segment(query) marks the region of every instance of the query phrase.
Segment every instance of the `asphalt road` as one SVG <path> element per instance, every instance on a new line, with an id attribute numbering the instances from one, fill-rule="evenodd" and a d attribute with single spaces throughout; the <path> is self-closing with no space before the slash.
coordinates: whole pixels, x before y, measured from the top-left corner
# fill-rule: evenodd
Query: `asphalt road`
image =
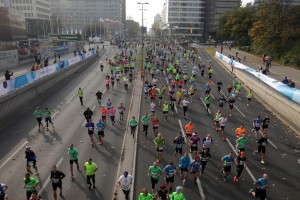
<path id="1" fill-rule="evenodd" d="M 300 195 L 298 181 L 300 177 L 299 157 L 300 147 L 299 138 L 297 137 L 263 105 L 255 99 L 255 94 L 250 106 L 247 107 L 245 86 L 243 88 L 241 94 L 235 103 L 235 109 L 233 115 L 228 118 L 228 122 L 225 129 L 225 134 L 228 140 L 223 142 L 221 135 L 215 132 L 213 122 L 213 115 L 218 111 L 217 99 L 221 96 L 217 91 L 216 85 L 213 86 L 212 92 L 214 99 L 210 108 L 211 116 L 206 113 L 205 107 L 200 98 L 204 98 L 204 85 L 208 82 L 207 67 L 205 77 L 201 78 L 199 72 L 196 81 L 196 91 L 193 97 L 193 102 L 190 104 L 187 115 L 187 119 L 183 119 L 183 111 L 181 107 L 177 108 L 178 113 L 170 114 L 166 123 L 162 115 L 162 109 L 158 108 L 156 113 L 160 121 L 159 129 L 166 141 L 166 145 L 164 149 L 164 157 L 158 165 L 163 169 L 170 161 L 174 160 L 177 167 L 179 158 L 173 156 L 175 147 L 173 143 L 173 139 L 181 129 L 180 122 L 183 127 L 191 120 L 195 126 L 195 131 L 198 132 L 201 139 L 209 133 L 214 140 L 214 144 L 211 150 L 212 159 L 209 160 L 204 175 L 201 177 L 198 186 L 194 185 L 191 178 L 186 183 L 184 190 L 184 194 L 188 200 L 201 199 L 211 200 L 220 199 L 224 200 L 241 199 L 252 199 L 248 193 L 253 186 L 254 180 L 261 177 L 263 173 L 268 173 L 270 181 L 270 188 L 267 192 L 267 199 L 298 199 Z M 222 174 L 220 173 L 221 165 L 221 158 L 233 150 L 232 147 L 235 146 L 235 130 L 241 123 L 245 124 L 249 141 L 246 152 L 248 170 L 244 169 L 239 183 L 233 183 L 233 176 L 236 175 L 236 166 L 232 167 L 231 175 L 228 178 L 229 182 L 224 182 Z M 150 177 L 147 176 L 147 171 L 149 167 L 156 159 L 156 150 L 153 143 L 154 137 L 152 128 L 151 126 L 148 140 L 146 140 L 141 130 L 139 130 L 137 167 L 136 178 L 136 196 L 140 193 L 142 188 L 147 187 L 151 192 L 151 186 Z M 268 132 L 269 144 L 267 148 L 266 159 L 266 165 L 260 164 L 260 156 L 252 154 L 253 150 L 257 148 L 254 136 L 251 132 L 253 119 L 258 115 L 264 116 L 269 113 L 271 121 Z M 222 93 L 227 94 L 226 86 L 235 79 L 228 73 L 202 48 L 200 55 L 207 66 L 211 65 L 214 71 L 212 79 L 215 85 L 221 79 L 223 83 Z M 143 98 L 141 109 L 141 117 L 145 112 L 149 112 L 149 105 Z M 159 87 L 166 82 L 165 76 L 159 76 Z M 175 179 L 175 185 L 181 185 L 178 174 Z M 223 112 L 229 114 L 228 104 L 223 107 Z M 158 185 L 165 183 L 162 175 Z M 188 61 L 188 66 L 191 70 L 194 65 Z M 188 146 L 184 145 L 184 151 L 189 151 Z M 147 79 L 151 80 L 149 74 Z M 168 97 L 164 97 L 164 101 Z"/>
<path id="2" fill-rule="evenodd" d="M 41 102 L 28 109 L 24 113 L 20 111 L 20 115 L 0 129 L 0 145 L 1 149 L 0 154 L 1 161 L 0 170 L 1 181 L 9 186 L 7 193 L 10 199 L 21 200 L 26 198 L 25 191 L 23 188 L 23 179 L 26 172 L 25 149 L 25 145 L 30 145 L 32 150 L 37 154 L 37 164 L 40 175 L 34 177 L 39 179 L 41 183 L 43 199 L 53 199 L 51 181 L 49 184 L 49 176 L 51 169 L 54 164 L 58 165 L 58 169 L 66 174 L 66 178 L 63 181 L 63 189 L 64 199 L 74 199 L 78 200 L 87 199 L 100 199 L 104 200 L 111 199 L 114 186 L 124 133 L 125 123 L 120 123 L 117 116 L 116 125 L 112 126 L 109 120 L 105 133 L 104 144 L 92 148 L 89 139 L 84 123 L 83 111 L 88 107 L 94 110 L 93 122 L 96 122 L 100 118 L 99 106 L 95 96 L 96 91 L 99 89 L 103 91 L 105 87 L 104 77 L 109 72 L 109 68 L 105 66 L 103 74 L 99 70 L 99 58 L 97 61 L 92 63 L 80 72 L 75 74 L 64 82 L 58 89 L 40 98 Z M 50 130 L 39 133 L 37 127 L 37 123 L 33 115 L 36 106 L 43 108 L 48 107 L 54 115 L 53 119 L 55 130 L 50 125 Z M 122 102 L 128 109 L 132 88 L 130 84 L 128 93 L 126 93 L 124 88 L 115 86 L 114 90 L 105 91 L 102 101 L 104 105 L 109 97 L 114 105 L 117 106 Z M 100 169 L 96 173 L 96 190 L 89 190 L 86 183 L 86 177 L 83 170 L 84 164 L 91 157 Z M 74 170 L 74 181 L 72 181 L 69 169 L 69 159 L 67 154 L 67 150 L 70 143 L 73 143 L 75 148 L 79 151 L 79 160 L 81 171 Z M 105 53 L 100 59 L 105 63 L 105 55 L 111 58 L 118 49 L 108 46 Z M 83 88 L 85 94 L 84 99 L 84 106 L 80 105 L 79 98 L 75 96 L 79 87 Z M 127 111 L 123 119 L 127 119 Z"/>

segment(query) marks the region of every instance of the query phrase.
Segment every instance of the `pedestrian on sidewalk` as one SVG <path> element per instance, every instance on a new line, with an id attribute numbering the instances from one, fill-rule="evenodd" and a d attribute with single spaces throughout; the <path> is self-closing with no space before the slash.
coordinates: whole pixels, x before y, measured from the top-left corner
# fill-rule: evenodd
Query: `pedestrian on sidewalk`
<path id="1" fill-rule="evenodd" d="M 95 188 L 95 173 L 98 169 L 98 168 L 97 164 L 93 162 L 92 158 L 88 158 L 90 159 L 84 164 L 84 169 L 87 176 L 87 184 L 89 185 L 89 189 L 93 188 L 91 187 Z M 91 180 L 92 178 L 92 182 L 91 184 Z"/>
<path id="2" fill-rule="evenodd" d="M 132 176 L 126 171 L 124 171 L 123 175 L 120 176 L 117 183 L 117 187 L 121 187 L 123 192 L 125 196 L 125 200 L 129 200 L 130 198 L 130 191 L 132 183 Z"/>

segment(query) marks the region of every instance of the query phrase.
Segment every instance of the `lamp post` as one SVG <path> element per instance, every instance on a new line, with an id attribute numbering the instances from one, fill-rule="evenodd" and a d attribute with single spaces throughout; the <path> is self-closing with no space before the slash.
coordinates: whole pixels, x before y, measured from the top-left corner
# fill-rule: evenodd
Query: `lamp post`
<path id="1" fill-rule="evenodd" d="M 141 3 L 143 2 L 139 2 L 136 4 L 141 4 L 142 6 L 142 69 L 144 66 L 144 43 L 143 39 L 144 40 L 143 32 L 144 26 L 143 25 L 144 17 L 143 19 L 144 4 L 148 4 L 150 3 L 146 2 Z"/>

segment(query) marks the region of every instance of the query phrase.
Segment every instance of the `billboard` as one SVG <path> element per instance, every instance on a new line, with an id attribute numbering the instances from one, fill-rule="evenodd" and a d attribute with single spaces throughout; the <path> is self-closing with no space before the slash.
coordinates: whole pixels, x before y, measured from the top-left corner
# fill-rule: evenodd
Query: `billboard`
<path id="1" fill-rule="evenodd" d="M 27 39 L 26 27 L 25 23 L 25 19 L 22 13 L 12 8 L 0 7 L 0 17 L 1 15 L 0 22 L 0 41 L 13 41 Z"/>

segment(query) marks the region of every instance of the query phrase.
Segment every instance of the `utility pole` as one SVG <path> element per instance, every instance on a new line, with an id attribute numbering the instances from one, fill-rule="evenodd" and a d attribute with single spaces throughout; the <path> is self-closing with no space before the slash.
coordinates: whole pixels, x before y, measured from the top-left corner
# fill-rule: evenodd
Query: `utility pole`
<path id="1" fill-rule="evenodd" d="M 147 2 L 142 2 L 144 3 L 139 2 L 136 4 L 141 4 L 142 6 L 142 69 L 144 66 L 144 40 L 143 42 L 144 38 L 144 32 L 143 34 L 144 30 L 144 25 L 143 20 L 144 22 L 143 14 L 144 8 L 144 4 L 150 4 Z"/>

